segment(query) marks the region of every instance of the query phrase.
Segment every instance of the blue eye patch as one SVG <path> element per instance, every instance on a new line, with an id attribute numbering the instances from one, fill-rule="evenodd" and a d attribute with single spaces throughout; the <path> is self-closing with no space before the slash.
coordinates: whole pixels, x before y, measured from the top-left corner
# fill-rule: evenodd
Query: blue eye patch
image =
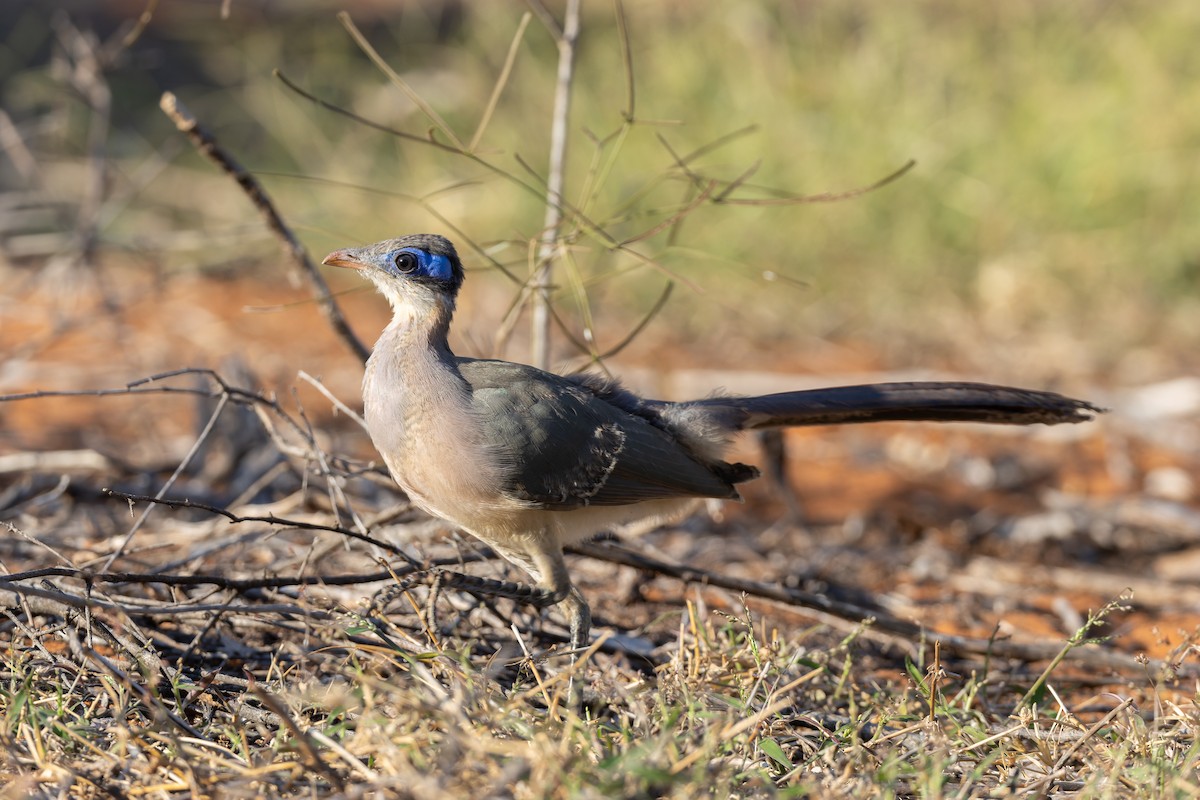
<path id="1" fill-rule="evenodd" d="M 423 277 L 444 281 L 452 281 L 454 276 L 450 260 L 447 256 L 439 254 L 431 254 L 419 248 L 402 248 L 387 255 L 387 271 L 401 277 Z"/>

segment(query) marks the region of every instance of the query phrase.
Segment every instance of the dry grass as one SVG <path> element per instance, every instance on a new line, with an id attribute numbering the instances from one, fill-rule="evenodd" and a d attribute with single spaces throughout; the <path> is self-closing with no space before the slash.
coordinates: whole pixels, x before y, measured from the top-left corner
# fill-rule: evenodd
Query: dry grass
<path id="1" fill-rule="evenodd" d="M 823 627 L 768 634 L 749 612 L 733 617 L 691 609 L 678 634 L 657 644 L 648 660 L 590 653 L 578 673 L 588 686 L 582 710 L 564 705 L 564 660 L 546 656 L 544 641 L 522 634 L 538 657 L 514 657 L 491 644 L 439 636 L 431 647 L 400 614 L 383 626 L 365 623 L 346 605 L 309 596 L 298 606 L 331 613 L 327 619 L 255 611 L 251 603 L 209 619 L 201 636 L 192 636 L 203 620 L 184 616 L 124 628 L 127 636 L 149 635 L 160 670 L 144 673 L 134 660 L 78 633 L 79 621 L 10 611 L 3 684 L 5 775 L 17 792 L 31 796 L 355 796 L 378 793 L 406 796 L 627 797 L 764 796 L 783 794 L 938 796 L 1192 796 L 1196 790 L 1196 708 L 1167 701 L 1149 679 L 1122 698 L 1104 693 L 1088 701 L 1065 701 L 1051 688 L 1028 707 L 1018 707 L 1022 689 L 988 669 L 942 678 L 932 720 L 920 670 L 912 668 L 909 679 L 880 680 L 881 655 L 852 634 L 839 640 Z M 506 630 L 471 624 L 475 637 L 505 637 Z"/>

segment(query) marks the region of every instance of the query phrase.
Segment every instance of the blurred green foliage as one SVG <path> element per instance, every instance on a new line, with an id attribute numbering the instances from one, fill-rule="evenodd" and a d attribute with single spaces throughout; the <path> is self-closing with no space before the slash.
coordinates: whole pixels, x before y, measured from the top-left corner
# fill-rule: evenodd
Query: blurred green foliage
<path id="1" fill-rule="evenodd" d="M 637 246 L 706 291 L 676 297 L 667 318 L 684 333 L 702 334 L 715 311 L 768 337 L 799 327 L 818 337 L 874 335 L 897 346 L 945 338 L 967 320 L 996 335 L 1018 337 L 1065 330 L 1115 358 L 1124 348 L 1169 340 L 1193 350 L 1200 341 L 1200 49 L 1195 46 L 1200 6 L 1191 0 L 974 3 L 738 0 L 700 5 L 662 0 L 627 4 L 638 122 L 619 138 L 626 98 L 624 66 L 612 3 L 587 2 L 572 112 L 568 198 L 622 238 L 666 220 L 691 196 L 660 136 L 682 155 L 750 124 L 757 127 L 694 162 L 696 171 L 729 180 L 759 165 L 747 183 L 798 193 L 837 192 L 872 183 L 914 158 L 918 165 L 900 180 L 865 196 L 836 203 L 769 206 L 705 205 L 688 217 L 672 242 L 664 233 Z M 147 248 L 158 230 L 188 228 L 214 243 L 190 261 L 215 258 L 231 231 L 254 223 L 233 185 L 186 149 L 156 107 L 159 91 L 173 90 L 267 185 L 314 251 L 443 225 L 411 198 L 429 196 L 436 211 L 484 246 L 508 240 L 513 246 L 488 250 L 522 276 L 543 216 L 538 200 L 470 161 L 363 127 L 295 96 L 271 75 L 275 67 L 315 94 L 388 126 L 423 135 L 432 125 L 356 48 L 327 3 L 248 4 L 234 0 L 231 19 L 220 20 L 217 3 L 161 4 L 148 30 L 108 74 L 115 102 L 110 137 L 115 193 L 142 179 L 101 231 L 106 243 Z M 344 5 L 384 57 L 465 139 L 475 130 L 524 8 L 520 3 L 404 4 L 397 10 L 351 2 Z M 57 119 L 54 137 L 27 136 L 47 165 L 83 156 L 83 113 L 47 67 L 54 38 L 43 3 L 9 7 L 0 41 L 2 107 L 26 133 Z M 525 35 L 512 77 L 483 141 L 483 157 L 530 181 L 517 156 L 544 175 L 556 53 L 550 37 L 535 18 Z M 580 276 L 597 302 L 646 308 L 664 281 L 634 261 L 593 247 L 576 255 Z M 122 3 L 120 13 L 79 6 L 73 19 L 102 33 L 142 8 Z M 596 164 L 613 163 L 593 198 L 580 194 Z M 49 188 L 69 196 L 72 174 L 46 171 Z M 135 178 L 160 154 L 171 162 L 148 179 Z M 262 253 L 273 252 L 265 235 L 255 236 Z M 746 185 L 738 194 L 769 196 Z"/>

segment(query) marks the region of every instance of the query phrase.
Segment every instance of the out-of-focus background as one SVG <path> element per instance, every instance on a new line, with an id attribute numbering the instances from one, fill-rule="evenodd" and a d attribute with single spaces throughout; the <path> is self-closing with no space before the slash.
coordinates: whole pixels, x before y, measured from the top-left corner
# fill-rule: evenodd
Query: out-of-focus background
<path id="1" fill-rule="evenodd" d="M 1178 660 L 1200 617 L 1200 167 L 1200 6 L 1190 0 L 973 3 L 826 1 L 626 2 L 622 27 L 613 4 L 585 1 L 568 128 L 563 253 L 555 268 L 553 363 L 572 369 L 616 348 L 603 364 L 638 391 L 678 399 L 719 390 L 750 393 L 862 380 L 952 378 L 1052 388 L 1113 409 L 1103 420 L 1062 431 L 895 425 L 788 433 L 790 494 L 764 480 L 747 488 L 747 502 L 647 537 L 648 546 L 686 564 L 870 602 L 941 632 L 1059 642 L 1128 585 L 1135 603 L 1115 616 L 1113 652 Z M 328 521 L 352 506 L 378 511 L 397 499 L 382 476 L 369 482 L 370 441 L 329 398 L 356 409 L 362 364 L 319 314 L 311 289 L 237 184 L 199 154 L 158 107 L 167 90 L 263 185 L 314 261 L 333 249 L 426 230 L 456 239 L 469 272 L 451 342 L 460 354 L 529 358 L 528 282 L 541 233 L 558 49 L 543 20 L 520 3 L 237 0 L 5 0 L 0 9 L 0 519 L 15 526 L 1 549 L 10 572 L 53 563 L 144 570 L 174 567 L 259 570 L 285 576 L 310 569 L 306 530 L 226 540 L 223 518 L 159 507 L 144 527 L 100 487 Z M 609 563 L 577 558 L 571 566 L 597 609 L 600 630 L 629 631 L 669 650 L 690 590 L 661 578 L 647 587 Z M 123 388 L 129 381 L 185 367 L 216 369 L 231 384 L 275 394 L 279 408 L 236 416 L 183 393 L 60 397 L 61 392 Z M 387 306 L 354 275 L 321 268 L 356 334 L 369 344 L 387 322 Z M 447 545 L 418 520 L 391 525 L 380 510 L 378 529 L 426 553 Z M 375 570 L 362 549 L 329 551 L 326 569 Z M 811 619 L 755 605 L 788 638 Z M 892 653 L 865 667 L 907 688 Z M 340 10 L 399 79 L 392 80 L 357 44 Z M 459 617 L 461 640 L 482 637 L 477 608 Z M 187 375 L 154 383 L 192 390 L 213 385 Z M 308 437 L 280 444 L 285 412 Z M 745 441 L 738 457 L 762 461 L 757 443 Z"/>
<path id="2" fill-rule="evenodd" d="M 640 334 L 606 364 L 639 391 L 675 397 L 721 389 L 750 392 L 862 378 L 940 376 L 1018 383 L 1085 394 L 1117 409 L 1116 421 L 1183 455 L 1198 446 L 1191 422 L 1200 407 L 1200 247 L 1198 170 L 1200 59 L 1188 34 L 1200 12 L 1187 2 L 1133 4 L 773 3 L 745 1 L 709 5 L 663 2 L 629 4 L 624 39 L 609 5 L 585 3 L 568 130 L 566 250 L 555 277 L 554 364 L 573 367 L 623 341 L 672 282 L 676 291 Z M 520 34 L 502 92 L 489 103 L 526 9 L 505 3 L 113 2 L 11 2 L 0 9 L 1 256 L 4 272 L 1 391 L 99 388 L 175 368 L 239 364 L 265 385 L 316 401 L 296 372 L 318 373 L 335 395 L 355 403 L 360 365 L 321 319 L 305 283 L 236 184 L 198 154 L 157 107 L 162 91 L 173 91 L 227 150 L 261 181 L 315 260 L 332 249 L 426 229 L 452 235 L 471 271 L 453 336 L 459 353 L 528 358 L 527 284 L 545 213 L 538 188 L 545 178 L 557 50 L 537 17 Z M 124 401 L 50 400 L 6 406 L 0 446 L 15 450 L 88 445 L 101 425 L 135 428 L 144 420 L 117 411 Z M 387 320 L 386 306 L 355 276 L 324 269 L 360 338 L 369 343 Z M 392 135 L 316 105 L 287 87 L 276 72 L 324 101 L 392 129 L 443 143 L 456 134 L 474 158 Z M 409 92 L 374 65 L 336 15 L 342 8 Z M 857 194 L 912 162 L 910 170 L 880 188 Z M 449 135 L 411 99 L 414 94 L 445 122 Z M 1194 482 L 1178 479 L 1178 495 L 1191 497 Z M 1141 483 L 1136 468 L 1116 480 Z"/>
<path id="3" fill-rule="evenodd" d="M 755 127 L 690 163 L 703 176 L 745 180 L 744 196 L 839 192 L 870 184 L 915 158 L 915 168 L 883 189 L 844 202 L 800 205 L 702 205 L 673 235 L 648 240 L 642 249 L 695 285 L 675 295 L 660 324 L 677 342 L 703 344 L 703 361 L 800 363 L 818 353 L 839 357 L 901 369 L 947 363 L 976 374 L 1047 381 L 1092 379 L 1116 386 L 1194 372 L 1200 331 L 1197 142 L 1200 138 L 1200 58 L 1190 37 L 1200 10 L 1183 1 L 1139 4 L 1017 2 L 966 6 L 953 3 L 633 3 L 627 9 L 638 122 L 616 141 L 626 101 L 625 72 L 611 8 L 586 2 L 571 116 L 567 197 L 618 238 L 647 230 L 684 202 L 688 190 L 672 160 L 749 126 Z M 423 135 L 433 125 L 359 50 L 333 14 L 345 7 L 383 57 L 465 139 L 475 132 L 523 9 L 506 3 L 175 2 L 156 4 L 146 30 L 126 49 L 119 40 L 146 3 L 113 2 L 8 2 L 0 12 L 0 94 L 4 115 L 2 251 L 17 280 L 40 273 L 45 258 L 69 255 L 81 227 L 102 264 L 138 263 L 141 282 L 197 275 L 244 276 L 288 286 L 279 250 L 230 181 L 196 156 L 157 108 L 160 92 L 172 90 L 264 184 L 314 254 L 407 231 L 447 228 L 415 201 L 417 197 L 485 247 L 522 276 L 542 222 L 540 201 L 477 164 L 388 136 L 316 107 L 272 77 L 274 68 L 321 97 L 388 126 Z M 523 38 L 514 71 L 478 149 L 489 162 L 537 183 L 518 160 L 544 177 L 556 51 L 536 21 Z M 661 288 L 662 275 L 592 246 L 584 236 L 577 269 L 594 297 L 598 337 L 621 338 L 620 315 L 646 309 Z M 486 341 L 492 321 L 487 313 L 460 332 Z M 99 39 L 102 64 L 94 70 L 78 37 Z M 469 292 L 507 282 L 475 272 Z M 229 304 L 271 303 L 271 296 L 230 297 Z M 96 155 L 103 157 L 102 186 L 94 172 Z M 564 314 L 577 311 L 564 290 Z"/>

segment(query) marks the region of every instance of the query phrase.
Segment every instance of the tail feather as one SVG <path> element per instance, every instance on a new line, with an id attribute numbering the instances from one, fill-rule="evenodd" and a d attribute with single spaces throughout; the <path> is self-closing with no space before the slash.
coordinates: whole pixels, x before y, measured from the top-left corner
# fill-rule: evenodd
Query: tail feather
<path id="1" fill-rule="evenodd" d="M 783 426 L 803 426 L 892 421 L 980 422 L 998 424 L 1051 424 L 1084 422 L 1105 411 L 1095 405 L 1055 393 L 976 383 L 912 382 L 874 384 L 787 392 L 748 398 L 713 398 L 701 401 L 702 405 L 733 407 L 742 413 L 738 427 L 743 430 Z"/>

